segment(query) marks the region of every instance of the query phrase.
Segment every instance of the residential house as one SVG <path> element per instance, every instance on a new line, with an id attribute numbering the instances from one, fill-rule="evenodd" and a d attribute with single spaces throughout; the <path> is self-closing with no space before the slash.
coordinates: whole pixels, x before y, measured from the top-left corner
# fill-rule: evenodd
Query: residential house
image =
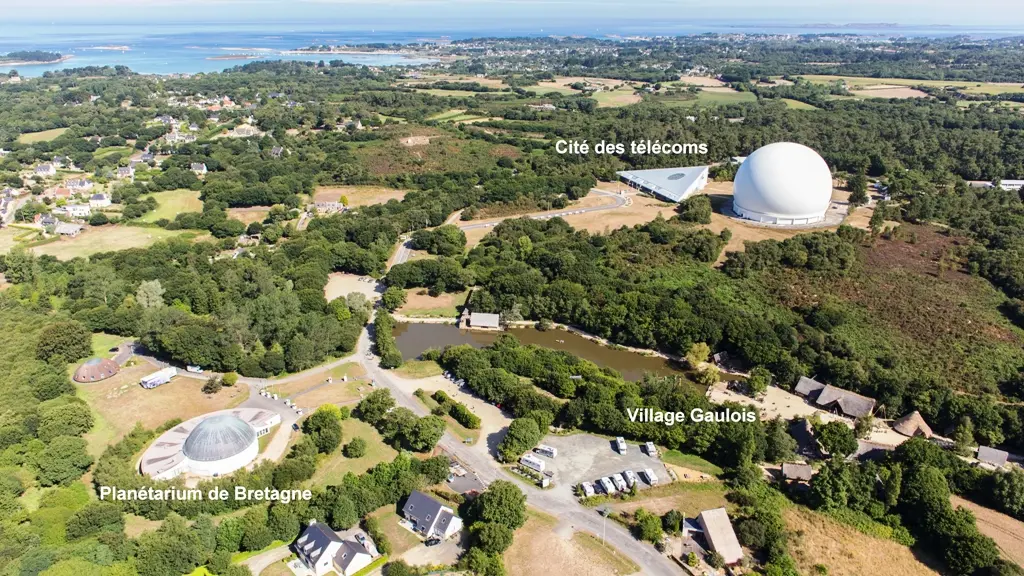
<path id="1" fill-rule="evenodd" d="M 428 538 L 434 537 L 442 539 L 446 539 L 458 533 L 462 527 L 462 521 L 451 508 L 444 505 L 437 500 L 419 491 L 413 491 L 407 499 L 402 509 L 402 515 L 412 526 L 415 531 Z"/>
<path id="2" fill-rule="evenodd" d="M 93 189 L 93 183 L 89 180 L 85 178 L 76 178 L 74 179 L 69 179 L 64 181 L 64 186 L 72 191 L 72 193 L 81 193 Z"/>
<path id="3" fill-rule="evenodd" d="M 246 137 L 250 137 L 259 135 L 259 131 L 256 127 L 246 124 L 235 127 L 231 134 L 232 136 L 242 138 Z"/>
<path id="4" fill-rule="evenodd" d="M 58 222 L 55 227 L 54 232 L 59 235 L 73 237 L 77 236 L 83 229 L 82 225 L 72 223 Z"/>
<path id="5" fill-rule="evenodd" d="M 328 526 L 313 519 L 293 545 L 298 557 L 315 576 L 323 576 L 330 572 L 335 572 L 341 576 L 351 576 L 371 564 L 377 555 L 375 546 L 367 546 L 355 540 L 343 538 Z M 370 545 L 370 541 L 363 535 L 364 541 Z"/>
<path id="6" fill-rule="evenodd" d="M 35 175 L 48 177 L 49 176 L 56 176 L 56 167 L 52 164 L 43 164 L 36 167 L 34 171 Z"/>
<path id="7" fill-rule="evenodd" d="M 52 187 L 44 190 L 43 197 L 49 197 L 55 199 L 69 199 L 73 194 L 71 190 L 65 187 Z"/>
<path id="8" fill-rule="evenodd" d="M 89 201 L 89 206 L 94 209 L 99 209 L 111 206 L 111 198 L 107 194 L 101 193 L 91 195 Z"/>
<path id="9" fill-rule="evenodd" d="M 51 163 L 57 168 L 63 168 L 70 161 L 66 157 L 57 155 L 59 156 L 53 156 Z"/>
<path id="10" fill-rule="evenodd" d="M 189 130 L 194 132 L 199 130 L 200 128 L 200 126 L 199 125 L 195 123 L 191 123 L 189 127 Z"/>
<path id="11" fill-rule="evenodd" d="M 311 205 L 312 211 L 319 215 L 331 214 L 336 213 L 343 212 L 345 208 L 344 204 L 340 202 L 316 202 Z"/>
<path id="12" fill-rule="evenodd" d="M 197 175 L 205 175 L 208 171 L 207 167 L 205 163 L 191 163 L 190 170 Z"/>
<path id="13" fill-rule="evenodd" d="M 92 211 L 91 207 L 87 204 L 67 204 L 64 208 L 68 216 L 74 218 L 86 218 L 90 216 Z"/>
<path id="14" fill-rule="evenodd" d="M 141 154 L 141 161 L 144 162 L 149 162 L 154 160 L 155 158 L 154 154 L 149 152 L 148 152 Z"/>
<path id="15" fill-rule="evenodd" d="M 127 167 L 118 167 L 117 172 L 117 179 L 129 179 L 133 182 L 135 177 L 135 172 L 134 165 L 131 165 Z"/>
<path id="16" fill-rule="evenodd" d="M 33 221 L 37 225 L 41 227 L 46 228 L 54 226 L 59 222 L 56 217 L 50 214 L 36 214 Z"/>

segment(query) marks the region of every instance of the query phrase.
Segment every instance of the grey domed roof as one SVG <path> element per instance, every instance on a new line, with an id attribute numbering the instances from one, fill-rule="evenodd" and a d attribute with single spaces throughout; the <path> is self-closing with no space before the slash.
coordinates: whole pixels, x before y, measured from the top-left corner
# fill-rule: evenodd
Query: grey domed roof
<path id="1" fill-rule="evenodd" d="M 220 414 L 206 419 L 198 424 L 185 441 L 183 448 L 184 455 L 191 460 L 207 462 L 225 459 L 240 453 L 250 446 L 256 439 L 255 431 L 246 422 L 235 416 L 227 414 Z"/>

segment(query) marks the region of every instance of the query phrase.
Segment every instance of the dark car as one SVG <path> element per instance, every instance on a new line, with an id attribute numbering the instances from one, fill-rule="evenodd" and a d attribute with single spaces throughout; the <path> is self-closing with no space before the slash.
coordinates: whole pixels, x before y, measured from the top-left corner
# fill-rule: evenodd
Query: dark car
<path id="1" fill-rule="evenodd" d="M 441 543 L 441 540 L 438 538 L 430 538 L 425 541 L 425 546 L 430 547 L 435 546 Z"/>

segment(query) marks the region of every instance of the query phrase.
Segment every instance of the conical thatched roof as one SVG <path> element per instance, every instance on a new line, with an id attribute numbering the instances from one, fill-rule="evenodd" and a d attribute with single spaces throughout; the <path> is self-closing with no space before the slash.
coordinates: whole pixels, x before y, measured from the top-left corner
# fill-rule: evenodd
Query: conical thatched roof
<path id="1" fill-rule="evenodd" d="M 909 437 L 922 436 L 929 439 L 933 434 L 931 429 L 917 410 L 898 419 L 894 423 L 893 428 L 898 432 Z"/>

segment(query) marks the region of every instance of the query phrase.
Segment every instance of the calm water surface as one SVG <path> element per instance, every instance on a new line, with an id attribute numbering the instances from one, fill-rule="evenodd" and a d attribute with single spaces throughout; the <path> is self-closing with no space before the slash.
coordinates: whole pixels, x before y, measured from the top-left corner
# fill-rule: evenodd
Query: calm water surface
<path id="1" fill-rule="evenodd" d="M 633 352 L 606 347 L 571 333 L 560 330 L 541 331 L 531 328 L 510 330 L 506 332 L 516 337 L 520 342 L 568 352 L 591 361 L 600 366 L 613 368 L 629 380 L 638 380 L 647 372 L 663 375 L 680 374 L 679 366 L 662 358 L 644 356 Z M 397 325 L 394 332 L 398 346 L 405 359 L 415 359 L 427 348 L 466 344 L 480 348 L 488 346 L 494 342 L 501 333 L 460 330 L 453 325 L 411 323 Z"/>

